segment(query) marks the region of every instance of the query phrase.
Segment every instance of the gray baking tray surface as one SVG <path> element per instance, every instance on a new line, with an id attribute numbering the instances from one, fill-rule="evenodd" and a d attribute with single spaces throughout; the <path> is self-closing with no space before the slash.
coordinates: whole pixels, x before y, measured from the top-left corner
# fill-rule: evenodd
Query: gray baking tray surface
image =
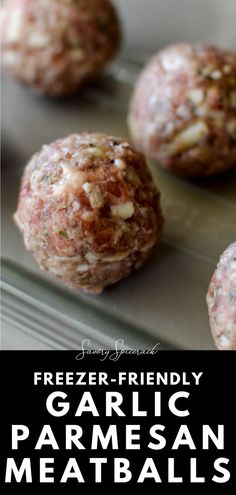
<path id="1" fill-rule="evenodd" d="M 159 342 L 160 349 L 214 349 L 209 327 L 205 298 L 210 278 L 220 255 L 227 246 L 236 239 L 236 172 L 218 178 L 195 182 L 187 182 L 159 169 L 149 162 L 156 182 L 162 194 L 162 204 L 166 222 L 162 241 L 145 267 L 118 284 L 106 290 L 99 296 L 88 296 L 69 289 L 62 283 L 39 270 L 31 255 L 26 252 L 20 235 L 12 220 L 12 215 L 15 211 L 20 179 L 24 166 L 32 155 L 44 144 L 71 133 L 85 130 L 98 131 L 129 137 L 126 121 L 128 104 L 135 80 L 142 64 L 138 56 L 131 55 L 118 60 L 97 82 L 78 97 L 61 101 L 48 100 L 35 95 L 18 85 L 7 76 L 2 77 L 2 155 L 2 253 L 3 257 L 2 268 L 2 332 L 6 331 L 9 324 L 19 331 L 30 335 L 54 349 L 79 349 L 83 339 L 90 338 L 92 348 L 113 348 L 115 340 L 124 339 L 123 347 L 146 349 Z"/>

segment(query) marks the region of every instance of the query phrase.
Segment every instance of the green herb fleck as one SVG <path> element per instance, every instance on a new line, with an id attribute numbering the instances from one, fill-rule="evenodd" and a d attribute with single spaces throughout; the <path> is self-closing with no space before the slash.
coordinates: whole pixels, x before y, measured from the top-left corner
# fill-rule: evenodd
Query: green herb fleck
<path id="1" fill-rule="evenodd" d="M 41 182 L 45 181 L 49 179 L 49 175 L 43 175 L 41 179 Z"/>
<path id="2" fill-rule="evenodd" d="M 59 231 L 59 235 L 65 239 L 69 239 L 69 237 L 66 231 Z"/>

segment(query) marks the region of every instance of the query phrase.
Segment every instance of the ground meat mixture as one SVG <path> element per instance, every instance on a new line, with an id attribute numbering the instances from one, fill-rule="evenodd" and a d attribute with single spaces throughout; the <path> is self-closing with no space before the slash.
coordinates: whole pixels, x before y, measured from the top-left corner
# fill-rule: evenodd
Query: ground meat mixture
<path id="1" fill-rule="evenodd" d="M 27 166 L 23 177 L 18 207 L 14 218 L 23 236 L 27 250 L 32 251 L 41 268 L 62 279 L 72 287 L 98 294 L 105 287 L 118 281 L 143 264 L 160 238 L 163 221 L 160 207 L 159 194 L 147 168 L 143 155 L 137 152 L 123 139 L 96 133 L 73 134 L 73 135 L 44 146 L 40 152 L 33 157 Z"/>
<path id="2" fill-rule="evenodd" d="M 211 281 L 208 292 L 207 299 L 211 327 L 214 339 L 217 347 L 222 350 L 236 350 L 236 241 L 227 248 L 221 257 L 219 263 Z"/>
<path id="3" fill-rule="evenodd" d="M 106 63 L 111 59 L 117 50 L 120 40 L 120 26 L 115 10 L 109 0 L 6 0 L 3 6 L 1 16 L 1 29 L 2 63 L 20 81 L 40 92 L 55 97 L 67 95 L 75 92 L 83 85 L 101 71 Z"/>
<path id="4" fill-rule="evenodd" d="M 143 70 L 137 83 L 131 103 L 129 121 L 130 129 L 135 145 L 141 150 L 160 165 L 187 178 L 192 178 L 217 174 L 236 166 L 236 54 L 219 49 L 211 46 L 180 44 L 168 47 L 155 56 Z"/>

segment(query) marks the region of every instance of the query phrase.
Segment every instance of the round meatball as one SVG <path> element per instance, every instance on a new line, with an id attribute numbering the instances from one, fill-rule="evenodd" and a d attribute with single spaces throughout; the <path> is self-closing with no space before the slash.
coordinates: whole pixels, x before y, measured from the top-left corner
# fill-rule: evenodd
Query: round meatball
<path id="1" fill-rule="evenodd" d="M 180 44 L 166 48 L 156 55 L 144 69 L 137 83 L 131 103 L 129 121 L 130 129 L 135 145 L 148 156 L 164 167 L 187 178 L 194 178 L 214 175 L 236 166 L 236 54 L 219 49 L 212 46 Z"/>
<path id="2" fill-rule="evenodd" d="M 115 10 L 109 0 L 6 0 L 2 9 L 1 32 L 2 62 L 16 78 L 27 85 L 44 94 L 56 97 L 67 95 L 75 92 L 83 85 L 101 71 L 106 63 L 112 58 L 118 48 L 120 37 L 120 31 L 119 22 Z"/>
<path id="3" fill-rule="evenodd" d="M 163 223 L 158 193 L 147 167 L 143 155 L 137 152 L 124 140 L 98 133 L 83 133 L 70 136 L 43 147 L 41 151 L 33 157 L 27 166 L 23 177 L 18 207 L 14 217 L 23 236 L 26 248 L 33 253 L 41 268 L 62 279 L 72 287 L 95 293 L 101 292 L 103 288 L 118 281 L 143 264 L 150 254 L 152 249 L 159 239 Z"/>
<path id="4" fill-rule="evenodd" d="M 211 281 L 208 292 L 207 299 L 211 327 L 214 339 L 217 347 L 222 350 L 236 350 L 236 241 L 227 248 L 221 257 L 219 263 Z"/>

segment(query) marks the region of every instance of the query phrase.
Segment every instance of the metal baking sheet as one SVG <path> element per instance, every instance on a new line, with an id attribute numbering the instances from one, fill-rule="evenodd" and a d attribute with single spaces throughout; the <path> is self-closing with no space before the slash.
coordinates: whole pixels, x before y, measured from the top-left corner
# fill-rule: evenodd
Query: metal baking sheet
<path id="1" fill-rule="evenodd" d="M 194 182 L 187 182 L 157 168 L 153 163 L 149 163 L 156 182 L 162 193 L 162 204 L 166 220 L 163 240 L 148 263 L 143 269 L 96 297 L 85 295 L 66 288 L 63 284 L 39 270 L 31 255 L 26 252 L 20 235 L 12 220 L 12 215 L 15 210 L 20 179 L 24 166 L 34 152 L 38 151 L 43 144 L 72 133 L 86 130 L 106 132 L 128 137 L 128 131 L 126 121 L 128 104 L 134 83 L 141 66 L 135 61 L 122 58 L 92 86 L 79 96 L 61 101 L 46 99 L 31 93 L 4 75 L 2 82 L 3 101 L 2 138 L 3 149 L 2 166 L 3 202 L 2 223 L 2 255 L 6 259 L 5 282 L 8 289 L 3 333 L 11 319 L 11 324 L 20 330 L 24 329 L 42 339 L 48 324 L 52 330 L 47 339 L 56 344 L 58 323 L 52 323 L 48 309 L 57 307 L 57 320 L 65 323 L 59 327 L 62 337 L 59 348 L 75 348 L 79 345 L 81 321 L 81 307 L 86 305 L 87 313 L 94 315 L 90 325 L 97 340 L 109 347 L 113 338 L 127 337 L 128 345 L 143 348 L 159 342 L 166 348 L 193 349 L 214 349 L 209 327 L 205 298 L 210 278 L 221 253 L 236 237 L 236 172 L 221 177 Z M 31 291 L 31 302 L 36 312 L 43 300 L 45 305 L 41 310 L 41 318 L 33 325 L 29 317 L 21 316 L 23 322 L 20 329 L 20 315 L 16 305 Z M 70 315 L 73 311 L 73 330 L 78 337 L 69 339 Z M 13 293 L 14 280 L 18 280 L 17 296 Z M 116 324 L 109 338 L 109 321 Z M 25 314 L 29 313 L 26 302 Z M 106 334 L 106 339 L 101 338 L 102 333 Z"/>

